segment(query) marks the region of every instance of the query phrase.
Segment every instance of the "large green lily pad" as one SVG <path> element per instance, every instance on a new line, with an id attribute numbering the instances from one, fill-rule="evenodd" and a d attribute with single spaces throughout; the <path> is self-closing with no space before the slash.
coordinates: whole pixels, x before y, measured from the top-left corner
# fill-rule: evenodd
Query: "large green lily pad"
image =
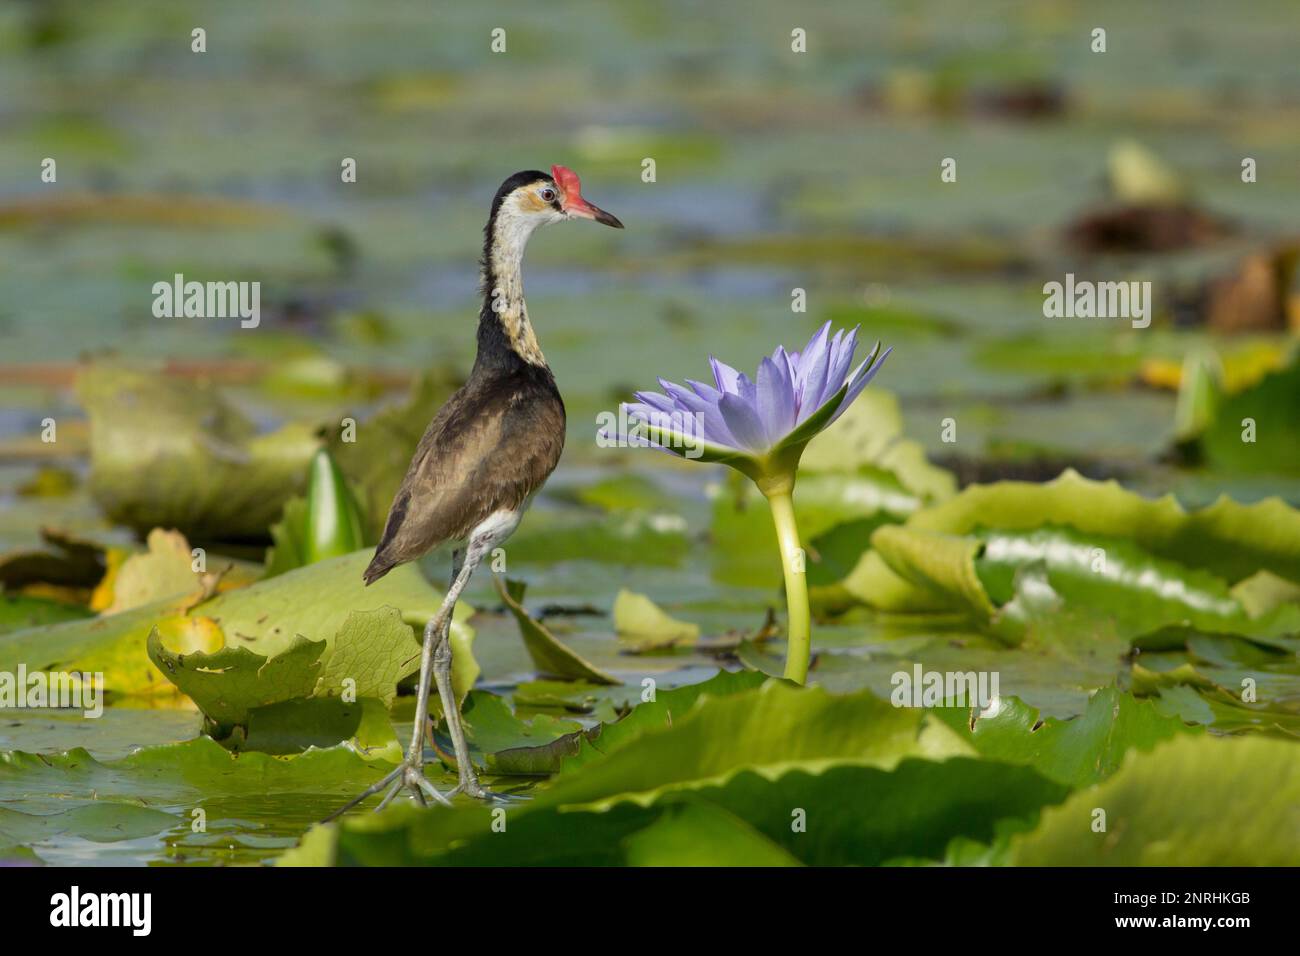
<path id="1" fill-rule="evenodd" d="M 157 372 L 94 364 L 81 371 L 76 387 L 91 423 L 91 493 L 106 515 L 143 533 L 155 527 L 177 528 L 192 539 L 263 535 L 278 516 L 286 500 L 301 489 L 318 442 L 311 426 L 293 425 L 262 435 L 211 386 L 167 377 Z"/>
<path id="2" fill-rule="evenodd" d="M 1092 697 L 1084 714 L 1070 720 L 1042 719 L 1039 712 L 1013 697 L 999 698 L 992 714 L 960 712 L 952 709 L 939 712 L 953 728 L 965 736 L 980 755 L 993 760 L 1029 764 L 1048 778 L 1075 787 L 1096 783 L 1112 774 L 1131 750 L 1147 751 L 1178 734 L 1202 732 L 1185 725 L 1181 720 L 1161 713 L 1150 701 L 1140 701 L 1114 688 L 1105 688 Z"/>
<path id="3" fill-rule="evenodd" d="M 1300 766 L 1295 743 L 1256 737 L 1237 739 L 1179 735 L 1150 754 L 1132 754 L 1123 768 L 1098 786 L 1079 791 L 1061 806 L 1047 811 L 1037 829 L 1015 841 L 1012 860 L 1019 865 L 1192 866 L 1294 866 L 1300 864 Z M 1095 829 L 1102 823 L 1097 811 L 1104 811 L 1104 830 Z"/>
<path id="4" fill-rule="evenodd" d="M 51 862 L 83 862 L 87 859 L 136 860 L 142 851 L 138 842 L 120 852 L 127 856 L 85 856 L 87 841 L 128 841 L 166 832 L 147 851 L 156 857 L 195 862 L 223 862 L 237 849 L 238 859 L 251 860 L 278 853 L 295 843 L 300 833 L 385 773 L 390 765 L 367 759 L 348 746 L 308 751 L 291 759 L 254 752 L 232 754 L 207 737 L 179 743 L 149 746 L 117 759 L 97 760 L 81 748 L 39 755 L 17 751 L 0 752 L 0 807 L 22 807 L 19 816 L 0 808 L 0 830 L 14 829 L 22 842 L 39 841 L 37 855 Z M 455 779 L 429 769 L 436 785 L 449 790 Z M 204 826 L 195 828 L 201 814 Z"/>
<path id="5" fill-rule="evenodd" d="M 156 628 L 148 640 L 149 659 L 182 691 L 195 701 L 224 738 L 234 726 L 247 727 L 252 711 L 299 699 L 336 700 L 342 705 L 368 698 L 390 704 L 402 679 L 418 671 L 423 622 L 434 615 L 442 599 L 412 565 L 401 566 L 367 588 L 360 576 L 371 555 L 363 551 L 297 569 L 204 603 L 195 610 L 221 630 L 226 644 L 214 653 L 171 650 Z M 471 685 L 478 673 L 468 646 L 473 634 L 463 620 L 474 612 L 468 605 L 458 604 L 453 625 L 453 643 L 462 660 L 455 676 Z M 456 688 L 461 698 L 469 685 Z"/>
<path id="6" fill-rule="evenodd" d="M 873 547 L 845 582 L 845 588 L 867 603 L 893 612 L 956 611 L 971 615 L 981 624 L 994 624 L 1000 605 L 1012 600 L 1017 573 L 1032 566 L 1043 568 L 1048 585 L 1071 607 L 1103 607 L 1126 634 L 1134 635 L 1166 625 L 1186 623 L 1250 634 L 1274 635 L 1294 632 L 1300 625 L 1300 609 L 1282 600 L 1262 614 L 1258 594 L 1249 609 L 1232 587 L 1266 572 L 1285 582 L 1300 574 L 1300 513 L 1275 498 L 1247 506 L 1223 499 L 1208 508 L 1187 513 L 1170 497 L 1151 502 L 1110 483 L 1096 483 L 1069 472 L 1047 485 L 1008 482 L 968 489 L 949 502 L 915 513 L 904 525 L 880 527 L 872 536 Z"/>

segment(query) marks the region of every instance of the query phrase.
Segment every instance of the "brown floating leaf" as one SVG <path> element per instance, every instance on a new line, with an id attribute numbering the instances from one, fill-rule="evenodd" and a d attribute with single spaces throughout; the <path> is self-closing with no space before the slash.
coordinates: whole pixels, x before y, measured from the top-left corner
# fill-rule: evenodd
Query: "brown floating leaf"
<path id="1" fill-rule="evenodd" d="M 96 543 L 77 539 L 57 530 L 42 528 L 41 533 L 44 545 L 37 549 L 23 549 L 0 555 L 0 588 L 13 591 L 35 584 L 75 588 L 93 588 L 102 580 L 106 570 L 105 547 Z"/>
<path id="2" fill-rule="evenodd" d="M 1082 250 L 1094 252 L 1163 252 L 1208 243 L 1230 235 L 1233 230 L 1224 220 L 1189 205 L 1168 205 L 1147 203 L 1105 207 L 1083 213 L 1065 228 L 1067 239 Z"/>
<path id="3" fill-rule="evenodd" d="M 1232 333 L 1285 330 L 1288 323 L 1289 292 L 1297 261 L 1300 256 L 1300 244 L 1252 254 L 1242 261 L 1235 272 L 1212 280 L 1204 290 L 1203 314 L 1205 323 L 1215 330 Z"/>

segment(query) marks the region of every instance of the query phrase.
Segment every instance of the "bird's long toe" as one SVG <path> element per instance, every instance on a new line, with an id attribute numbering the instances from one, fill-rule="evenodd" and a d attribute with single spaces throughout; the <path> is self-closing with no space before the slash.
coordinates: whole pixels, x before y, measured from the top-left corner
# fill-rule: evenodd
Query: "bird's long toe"
<path id="1" fill-rule="evenodd" d="M 444 806 L 451 806 L 450 796 L 454 794 L 445 794 L 438 790 L 424 775 L 422 766 L 406 760 L 382 779 L 369 787 L 359 795 L 325 818 L 322 822 L 331 822 L 381 791 L 385 791 L 383 798 L 375 808 L 376 812 L 383 810 L 404 790 L 410 793 L 422 806 L 428 806 L 426 798 Z"/>

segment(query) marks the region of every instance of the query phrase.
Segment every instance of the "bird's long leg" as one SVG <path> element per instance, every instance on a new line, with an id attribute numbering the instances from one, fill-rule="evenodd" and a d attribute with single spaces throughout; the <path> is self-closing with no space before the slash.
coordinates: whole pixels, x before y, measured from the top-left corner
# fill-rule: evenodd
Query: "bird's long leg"
<path id="1" fill-rule="evenodd" d="M 455 606 L 473 571 L 473 564 L 467 562 L 455 576 L 438 611 L 424 628 L 420 677 L 417 694 L 417 707 L 411 745 L 402 764 L 380 781 L 326 818 L 324 822 L 330 821 L 391 784 L 396 783 L 395 791 L 386 795 L 380 805 L 380 810 L 389 803 L 397 790 L 403 787 L 412 791 L 423 804 L 425 795 L 444 805 L 451 805 L 448 797 L 439 791 L 423 776 L 424 733 L 428 720 L 429 694 L 432 681 L 434 651 L 442 634 L 448 631 Z M 480 548 L 474 564 L 480 559 L 484 549 Z M 474 555 L 476 550 L 472 546 L 469 554 Z"/>
<path id="2" fill-rule="evenodd" d="M 434 676 L 443 711 L 453 743 L 460 782 L 454 792 L 463 792 L 472 797 L 481 798 L 489 796 L 480 785 L 471 759 L 457 700 L 451 678 L 453 655 L 450 638 L 450 617 L 444 626 L 434 653 Z M 471 539 L 464 565 L 467 579 L 471 575 L 492 543 L 488 538 Z M 459 554 L 453 557 L 453 563 L 459 559 Z"/>
<path id="3" fill-rule="evenodd" d="M 449 645 L 449 638 L 454 611 L 445 621 L 438 638 L 434 653 L 435 667 L 435 686 L 437 685 L 436 676 L 436 665 L 438 650 L 445 644 Z M 426 720 L 426 732 L 429 745 L 441 761 L 448 762 L 450 758 L 442 749 L 435 738 L 432 720 Z M 461 571 L 465 552 L 457 547 L 452 554 L 452 565 L 450 582 L 453 586 Z M 439 688 L 440 702 L 442 701 L 441 691 Z"/>
<path id="4" fill-rule="evenodd" d="M 462 753 L 461 743 L 464 739 L 463 727 L 459 717 L 459 707 L 455 699 L 454 690 L 450 683 L 450 671 L 452 654 L 450 635 L 452 621 L 450 617 L 444 624 L 434 651 L 433 665 L 434 681 L 453 741 L 454 754 L 458 769 L 465 759 Z M 453 552 L 452 561 L 452 581 L 458 577 L 464 564 L 465 551 L 458 549 Z M 446 689 L 444 689 L 444 672 L 445 671 Z M 464 778 L 462 773 L 461 781 L 463 785 Z M 447 701 L 451 701 L 450 709 Z M 465 789 L 461 785 L 458 790 Z"/>

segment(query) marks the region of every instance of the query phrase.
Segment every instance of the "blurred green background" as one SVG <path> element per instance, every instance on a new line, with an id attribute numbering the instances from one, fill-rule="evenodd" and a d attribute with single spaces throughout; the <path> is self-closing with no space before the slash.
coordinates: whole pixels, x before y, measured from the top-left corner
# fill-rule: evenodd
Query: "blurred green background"
<path id="1" fill-rule="evenodd" d="M 495 186 L 513 170 L 565 163 L 581 173 L 586 191 L 630 226 L 624 235 L 574 227 L 544 233 L 531 247 L 526 271 L 530 308 L 573 415 L 567 467 L 614 458 L 593 448 L 594 413 L 654 377 L 700 376 L 709 351 L 748 366 L 777 342 L 798 343 L 824 318 L 857 323 L 898 350 L 880 383 L 902 395 L 912 435 L 939 451 L 939 420 L 956 416 L 962 457 L 1025 444 L 1071 456 L 1141 459 L 1170 436 L 1173 395 L 1127 388 L 1145 355 L 1180 359 L 1206 319 L 1192 308 L 1175 334 L 1173 305 L 1294 227 L 1300 195 L 1300 88 L 1293 43 L 1300 16 L 1294 3 L 1155 4 L 755 3 L 711 10 L 684 3 L 469 4 L 290 2 L 262 5 L 12 2 L 0 6 L 0 330 L 4 364 L 66 361 L 109 349 L 134 358 L 327 356 L 353 366 L 466 367 L 472 356 L 478 232 Z M 1067 225 L 1112 196 L 1107 155 L 1122 140 L 1136 140 L 1173 168 L 1199 211 L 1236 223 L 1230 238 L 1101 263 L 1063 241 Z M 1145 332 L 1102 321 L 1049 324 L 1041 315 L 1041 284 L 1068 271 L 1157 280 L 1157 322 Z M 150 285 L 178 271 L 193 279 L 261 279 L 265 320 L 256 332 L 227 321 L 152 318 Z M 28 434 L 55 399 L 41 388 L 4 388 L 0 438 Z M 1243 185 L 1238 164 L 1247 154 L 1259 162 L 1259 183 Z M 941 158 L 958 159 L 958 183 L 939 183 Z M 791 314 L 790 288 L 807 289 L 809 313 Z M 38 181 L 43 157 L 58 159 L 58 184 Z M 339 182 L 341 157 L 358 160 L 358 183 Z M 189 52 L 192 27 L 207 29 L 208 53 Z M 489 52 L 491 28 L 507 29 L 507 53 Z M 1107 29 L 1107 53 L 1089 52 L 1092 27 Z M 791 28 L 808 31 L 808 53 L 791 53 Z M 656 159 L 657 183 L 640 181 L 642 158 Z M 127 196 L 158 197 L 165 205 L 130 206 Z"/>

